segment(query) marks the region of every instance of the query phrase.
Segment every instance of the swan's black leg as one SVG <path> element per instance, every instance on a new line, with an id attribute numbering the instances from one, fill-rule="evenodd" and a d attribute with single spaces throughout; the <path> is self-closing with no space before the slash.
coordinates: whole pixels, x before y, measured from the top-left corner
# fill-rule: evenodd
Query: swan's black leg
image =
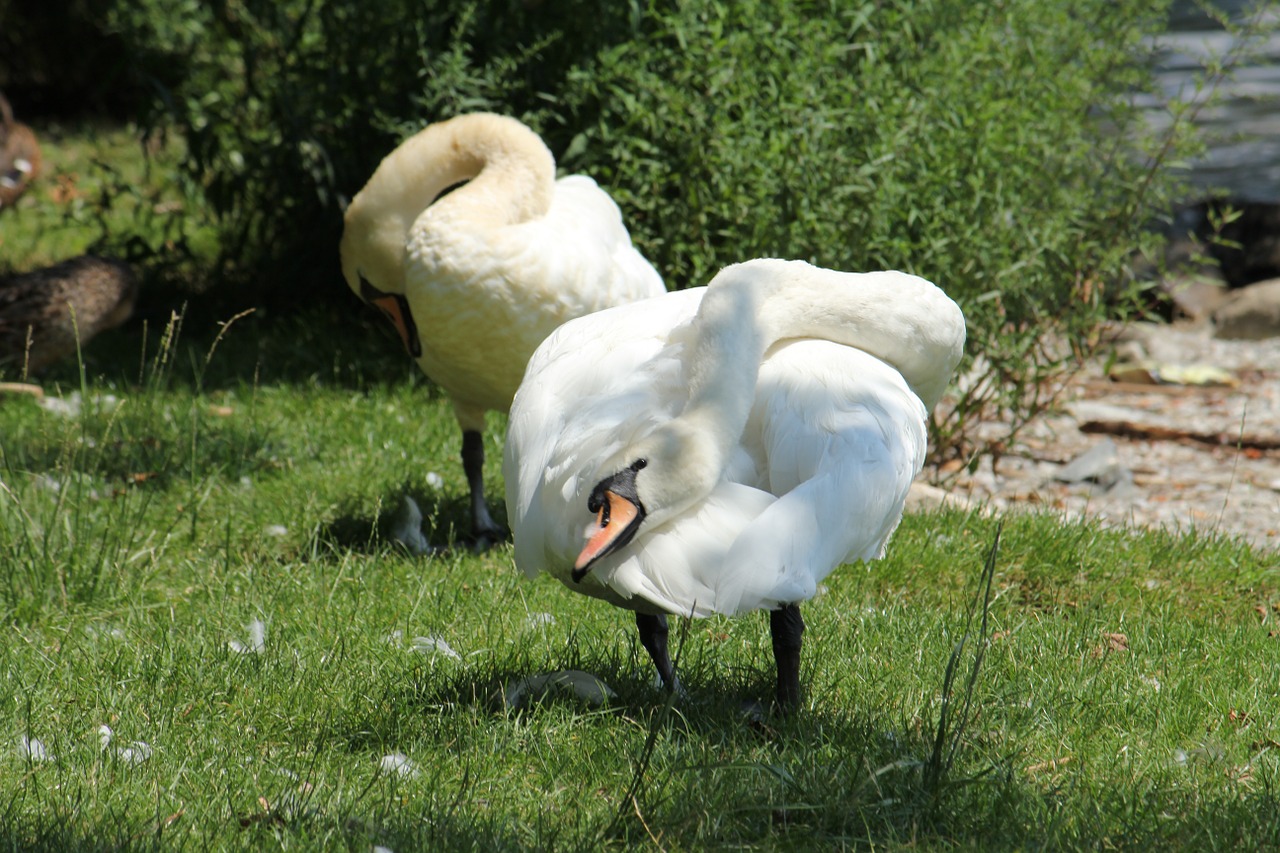
<path id="1" fill-rule="evenodd" d="M 503 539 L 503 532 L 490 516 L 484 494 L 483 474 L 484 454 L 482 433 L 474 430 L 464 430 L 461 456 L 466 477 L 469 485 L 473 534 L 476 538 L 478 548 L 484 549 Z"/>
<path id="2" fill-rule="evenodd" d="M 776 703 L 784 713 L 799 707 L 801 696 L 799 675 L 802 638 L 805 627 L 798 605 L 790 603 L 770 612 L 770 626 L 777 673 Z"/>
<path id="3" fill-rule="evenodd" d="M 666 616 L 662 614 L 655 615 L 636 613 L 636 622 L 642 644 L 651 657 L 666 688 L 672 691 L 681 692 L 681 688 L 669 655 L 668 646 L 669 627 Z"/>

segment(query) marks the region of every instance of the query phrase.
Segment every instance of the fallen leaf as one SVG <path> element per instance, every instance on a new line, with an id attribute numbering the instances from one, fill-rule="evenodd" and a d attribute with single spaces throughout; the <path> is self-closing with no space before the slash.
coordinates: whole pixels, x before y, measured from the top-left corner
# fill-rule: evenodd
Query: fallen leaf
<path id="1" fill-rule="evenodd" d="M 1071 756 L 1065 756 L 1060 758 L 1042 762 L 1032 765 L 1026 768 L 1026 772 L 1030 774 L 1034 774 L 1042 772 L 1046 770 L 1054 771 L 1070 762 L 1072 760 Z"/>
<path id="2" fill-rule="evenodd" d="M 1108 642 L 1110 649 L 1114 651 L 1127 651 L 1129 647 L 1129 643 L 1127 635 L 1122 633 L 1106 633 L 1104 635 Z"/>

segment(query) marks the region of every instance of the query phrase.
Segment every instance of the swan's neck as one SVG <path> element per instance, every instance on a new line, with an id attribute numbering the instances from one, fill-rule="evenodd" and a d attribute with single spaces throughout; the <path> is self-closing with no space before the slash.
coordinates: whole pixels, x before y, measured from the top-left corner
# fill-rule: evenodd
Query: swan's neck
<path id="1" fill-rule="evenodd" d="M 353 240 L 363 240 L 372 251 L 366 253 L 366 263 L 378 263 L 383 268 L 371 271 L 382 287 L 403 280 L 407 240 L 410 230 L 424 213 L 489 226 L 515 223 L 546 214 L 554 191 L 555 163 L 550 152 L 535 133 L 513 118 L 481 113 L 464 115 L 430 126 L 407 140 L 386 157 L 348 209 L 344 234 L 351 232 Z M 441 193 L 464 180 L 467 184 L 441 198 Z"/>
<path id="2" fill-rule="evenodd" d="M 478 227 L 495 227 L 519 223 L 543 216 L 549 210 L 554 190 L 555 160 L 539 136 L 516 120 L 489 114 L 473 114 L 445 123 L 448 136 L 426 140 L 418 158 L 419 162 L 432 162 L 438 174 L 435 197 L 448 187 L 465 180 L 469 183 L 429 205 L 431 216 L 464 219 Z"/>
<path id="3" fill-rule="evenodd" d="M 704 498 L 718 484 L 743 431 L 752 406 L 760 362 L 770 342 L 759 321 L 759 295 L 752 287 L 710 287 L 705 293 L 694 321 L 676 334 L 687 334 L 685 365 L 686 402 L 680 413 L 644 438 L 632 454 L 649 462 L 639 476 L 643 479 L 650 524 L 659 524 Z"/>

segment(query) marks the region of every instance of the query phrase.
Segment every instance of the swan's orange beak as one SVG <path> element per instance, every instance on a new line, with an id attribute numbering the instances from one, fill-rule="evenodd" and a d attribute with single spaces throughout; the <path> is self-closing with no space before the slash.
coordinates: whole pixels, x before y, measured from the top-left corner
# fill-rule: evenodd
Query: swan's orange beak
<path id="1" fill-rule="evenodd" d="M 576 560 L 571 576 L 575 582 L 580 582 L 596 561 L 622 547 L 630 541 L 643 517 L 643 511 L 638 504 L 609 490 L 601 492 L 594 530 Z"/>
<path id="2" fill-rule="evenodd" d="M 373 303 L 391 322 L 401 338 L 406 350 L 412 357 L 417 358 L 421 353 L 416 334 L 416 329 L 411 332 L 412 324 L 412 318 L 403 302 L 403 298 L 396 295 L 387 295 L 373 299 Z"/>
<path id="3" fill-rule="evenodd" d="M 410 356 L 416 359 L 422 355 L 421 344 L 413 318 L 406 299 L 402 294 L 384 293 L 373 286 L 361 275 L 361 294 L 365 301 L 379 309 L 395 328 Z"/>

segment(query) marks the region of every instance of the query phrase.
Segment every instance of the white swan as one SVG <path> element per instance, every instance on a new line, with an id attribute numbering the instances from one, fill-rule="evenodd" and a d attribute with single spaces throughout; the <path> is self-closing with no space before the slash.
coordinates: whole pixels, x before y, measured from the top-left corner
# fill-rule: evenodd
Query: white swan
<path id="1" fill-rule="evenodd" d="M 818 583 L 841 562 L 880 557 L 901 516 L 909 486 L 925 460 L 927 411 L 937 402 L 962 355 L 966 329 L 961 311 L 941 290 L 922 278 L 898 272 L 840 273 L 797 262 L 758 260 L 724 268 L 707 287 L 681 291 L 568 322 L 537 349 L 511 409 L 504 462 L 508 514 L 514 535 L 516 564 L 530 577 L 544 570 L 573 589 L 635 611 L 641 639 L 668 687 L 677 687 L 666 646 L 666 614 L 702 616 L 769 609 L 778 674 L 777 702 L 785 709 L 799 701 L 800 602 L 814 595 Z"/>
<path id="2" fill-rule="evenodd" d="M 470 489 L 473 531 L 483 543 L 501 535 L 487 508 L 482 482 L 484 413 L 489 409 L 507 411 L 534 348 L 567 319 L 665 292 L 659 275 L 632 245 L 615 202 L 588 177 L 572 176 L 556 180 L 554 158 L 536 134 L 516 119 L 478 112 L 427 126 L 388 155 L 346 210 L 341 248 L 342 272 L 352 291 L 387 315 L 420 368 L 448 394 L 463 432 L 462 458 Z"/>

